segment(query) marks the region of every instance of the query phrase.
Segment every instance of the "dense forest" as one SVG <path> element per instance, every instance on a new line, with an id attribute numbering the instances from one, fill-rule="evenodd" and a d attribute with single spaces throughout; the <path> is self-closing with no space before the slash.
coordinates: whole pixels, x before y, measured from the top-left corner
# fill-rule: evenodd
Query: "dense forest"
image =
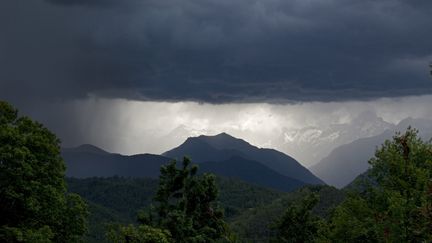
<path id="1" fill-rule="evenodd" d="M 271 235 L 272 231 L 268 226 L 284 212 L 286 203 L 296 200 L 311 192 L 318 192 L 322 199 L 313 211 L 325 218 L 328 214 L 328 210 L 339 203 L 344 198 L 345 192 L 328 186 L 308 186 L 291 193 L 277 191 L 257 186 L 232 178 L 216 177 L 216 182 L 219 192 L 218 201 L 224 212 L 225 219 L 233 231 L 237 234 L 239 239 L 255 241 L 263 241 Z M 142 209 L 150 205 L 159 185 L 157 179 L 111 177 L 109 178 L 96 178 L 80 179 L 68 178 L 67 182 L 69 191 L 81 195 L 87 202 L 89 206 L 89 233 L 86 238 L 90 242 L 99 242 L 105 240 L 105 227 L 113 223 L 135 223 L 137 219 L 137 213 Z"/>
<path id="2" fill-rule="evenodd" d="M 17 110 L 6 102 L 0 102 L 0 241 L 7 242 L 228 242 L 432 242 L 432 144 L 420 139 L 416 130 L 409 127 L 405 132 L 395 134 L 393 139 L 386 141 L 369 161 L 370 169 L 345 188 L 341 190 L 324 185 L 307 185 L 290 192 L 283 192 L 248 183 L 234 178 L 219 177 L 209 173 L 199 173 L 199 167 L 186 158 L 161 166 L 159 179 L 115 177 L 78 179 L 65 177 L 65 166 L 60 154 L 60 140 L 41 124 L 26 117 L 19 117 Z"/>

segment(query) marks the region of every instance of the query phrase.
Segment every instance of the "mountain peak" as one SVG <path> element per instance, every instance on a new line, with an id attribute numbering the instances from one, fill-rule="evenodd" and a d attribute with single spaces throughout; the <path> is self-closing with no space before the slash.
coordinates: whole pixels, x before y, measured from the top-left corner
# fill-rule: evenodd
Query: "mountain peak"
<path id="1" fill-rule="evenodd" d="M 86 152 L 91 153 L 104 154 L 108 154 L 110 153 L 96 146 L 89 144 L 83 144 L 73 148 L 68 148 L 67 150 L 73 151 L 76 152 Z"/>
<path id="2" fill-rule="evenodd" d="M 238 156 L 245 159 L 256 161 L 281 174 L 288 177 L 311 184 L 325 184 L 305 168 L 297 161 L 291 157 L 283 153 L 276 150 L 259 148 L 250 144 L 244 140 L 234 137 L 226 133 L 221 133 L 216 135 L 210 136 L 202 135 L 198 137 L 189 137 L 184 143 L 178 147 L 163 153 L 164 156 L 175 158 L 181 158 L 186 155 L 192 159 L 196 163 L 202 163 L 210 161 L 224 161 L 234 156 Z"/>
<path id="3" fill-rule="evenodd" d="M 196 138 L 219 138 L 234 139 L 238 139 L 234 137 L 225 132 L 220 133 L 215 135 L 201 135 Z"/>
<path id="4" fill-rule="evenodd" d="M 223 132 L 221 133 L 220 133 L 216 135 L 213 136 L 216 137 L 223 137 L 232 138 L 236 138 L 232 136 L 227 133 Z"/>
<path id="5" fill-rule="evenodd" d="M 426 130 L 424 131 L 430 130 L 431 126 L 431 120 L 424 118 L 415 118 L 409 117 L 402 120 L 397 124 L 396 128 L 401 132 L 403 132 L 410 126 L 417 129 L 421 131 Z"/>
<path id="6" fill-rule="evenodd" d="M 247 150 L 251 148 L 249 147 L 255 147 L 244 140 L 230 135 L 224 132 L 223 132 L 216 135 L 211 136 L 203 135 L 196 137 L 197 139 L 206 143 L 217 149 L 223 149 L 230 148 L 228 149 Z"/>

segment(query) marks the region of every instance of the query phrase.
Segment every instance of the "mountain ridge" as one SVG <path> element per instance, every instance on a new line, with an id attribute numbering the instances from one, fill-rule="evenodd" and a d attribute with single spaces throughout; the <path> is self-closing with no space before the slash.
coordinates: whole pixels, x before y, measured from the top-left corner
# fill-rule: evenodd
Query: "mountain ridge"
<path id="1" fill-rule="evenodd" d="M 185 155 L 191 157 L 192 162 L 199 165 L 202 172 L 209 172 L 224 176 L 240 179 L 246 182 L 278 190 L 290 191 L 307 184 L 325 184 L 316 177 L 309 178 L 314 175 L 289 156 L 275 150 L 258 148 L 241 139 L 235 138 L 225 133 L 213 136 L 202 136 L 189 138 L 181 145 L 161 155 L 147 154 L 124 155 L 107 152 L 93 145 L 84 145 L 73 148 L 62 149 L 62 155 L 67 165 L 66 176 L 78 178 L 122 176 L 129 177 L 142 177 L 157 178 L 160 173 L 160 167 L 175 159 L 181 161 Z M 281 173 L 294 167 L 293 173 L 297 178 Z M 281 170 L 273 168 L 266 161 L 273 161 L 273 166 L 281 166 Z"/>
<path id="2" fill-rule="evenodd" d="M 421 119 L 409 117 L 400 121 L 394 128 L 386 130 L 379 135 L 358 139 L 350 143 L 342 145 L 331 151 L 329 155 L 321 160 L 316 164 L 309 168 L 314 173 L 322 179 L 328 184 L 341 188 L 347 185 L 351 182 L 358 176 L 367 170 L 369 167 L 368 160 L 373 157 L 376 149 L 388 139 L 391 139 L 396 132 L 404 132 L 409 127 L 413 127 L 419 130 L 419 136 L 425 140 L 432 138 L 432 121 L 427 119 Z"/>
<path id="3" fill-rule="evenodd" d="M 199 171 L 203 173 L 205 172 L 209 172 L 229 178 L 241 179 L 246 182 L 259 186 L 264 186 L 268 188 L 273 188 L 282 191 L 291 191 L 304 185 L 304 182 L 291 178 L 287 177 L 272 170 L 260 163 L 256 161 L 249 160 L 239 156 L 233 156 L 225 161 L 212 161 L 204 162 L 199 164 Z M 256 173 L 257 170 L 261 173 Z"/>
<path id="4" fill-rule="evenodd" d="M 70 151 L 71 152 L 85 152 L 103 154 L 111 154 L 111 153 L 96 146 L 91 144 L 81 144 L 81 145 L 74 147 L 70 147 L 62 148 L 61 150 L 66 152 Z"/>
<path id="5" fill-rule="evenodd" d="M 293 158 L 279 151 L 272 149 L 256 147 L 241 139 L 239 139 L 225 133 L 221 133 L 213 136 L 207 136 L 203 135 L 196 137 L 189 137 L 184 143 L 177 147 L 163 153 L 161 155 L 173 158 L 180 158 L 187 154 L 196 163 L 200 163 L 213 160 L 212 157 L 227 159 L 233 155 L 238 155 L 246 159 L 247 159 L 259 162 L 273 170 L 287 177 L 302 181 L 308 184 L 325 184 L 324 182 Z M 197 148 L 192 145 L 198 144 L 206 149 Z"/>

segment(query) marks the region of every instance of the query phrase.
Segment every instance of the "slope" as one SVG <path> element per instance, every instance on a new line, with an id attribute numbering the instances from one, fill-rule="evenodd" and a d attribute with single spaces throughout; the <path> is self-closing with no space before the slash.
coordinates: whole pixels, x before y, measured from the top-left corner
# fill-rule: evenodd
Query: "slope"
<path id="1" fill-rule="evenodd" d="M 227 160 L 212 162 L 205 162 L 200 164 L 199 168 L 201 172 L 209 172 L 226 177 L 239 179 L 252 184 L 263 187 L 271 188 L 283 191 L 291 191 L 304 185 L 305 183 L 282 175 L 255 161 L 245 159 L 236 155 Z"/>
<path id="2" fill-rule="evenodd" d="M 386 140 L 392 138 L 396 131 L 404 131 L 407 127 L 411 126 L 419 129 L 419 133 L 423 139 L 430 139 L 432 135 L 432 121 L 424 119 L 416 119 L 408 118 L 401 121 L 394 129 L 386 131 L 376 136 L 359 139 L 351 143 L 339 147 L 333 150 L 328 156 L 324 158 L 318 163 L 310 168 L 311 171 L 322 179 L 328 184 L 341 188 L 345 186 L 355 179 L 359 175 L 366 171 L 369 166 L 368 162 L 374 155 L 376 149 Z"/>
<path id="3" fill-rule="evenodd" d="M 182 144 L 178 147 L 163 153 L 164 156 L 175 158 L 180 158 L 186 155 L 191 157 L 192 160 L 197 163 L 202 163 L 208 161 L 215 161 L 226 160 L 234 156 L 238 156 L 250 160 L 256 161 L 285 176 L 310 184 L 323 184 L 323 182 L 309 171 L 293 158 L 287 155 L 273 149 L 258 148 L 250 144 L 243 140 L 235 138 L 225 133 L 214 136 L 202 136 L 189 138 Z"/>
<path id="4" fill-rule="evenodd" d="M 159 176 L 160 166 L 168 163 L 172 159 L 159 155 L 145 154 L 141 154 L 129 156 L 109 153 L 91 145 L 83 145 L 75 148 L 62 149 L 62 155 L 66 164 L 66 176 L 79 178 L 92 177 L 108 177 L 118 175 L 116 176 L 135 177 L 145 177 L 156 178 Z"/>
<path id="5" fill-rule="evenodd" d="M 141 209 L 150 205 L 158 186 L 158 180 L 146 178 L 130 178 L 112 177 L 110 178 L 88 178 L 84 179 L 68 178 L 67 181 L 69 191 L 81 195 L 89 204 L 90 213 L 89 222 L 89 233 L 86 239 L 87 242 L 107 242 L 104 238 L 107 226 L 114 223 L 123 223 L 121 224 L 135 223 L 137 212 Z M 219 195 L 218 199 L 225 212 L 225 216 L 228 221 L 248 210 L 251 208 L 260 207 L 268 204 L 280 197 L 288 194 L 252 185 L 236 179 L 230 178 L 217 177 L 216 181 L 219 191 Z"/>

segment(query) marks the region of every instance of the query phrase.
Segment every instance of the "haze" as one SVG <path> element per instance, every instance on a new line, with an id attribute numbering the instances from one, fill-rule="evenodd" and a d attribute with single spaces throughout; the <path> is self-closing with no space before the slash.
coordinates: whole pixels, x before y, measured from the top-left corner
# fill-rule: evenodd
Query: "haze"
<path id="1" fill-rule="evenodd" d="M 5 0 L 0 3 L 0 99 L 9 101 L 24 113 L 34 117 L 56 132 L 63 142 L 63 146 L 74 146 L 84 143 L 91 143 L 111 151 L 125 154 L 144 153 L 159 153 L 180 144 L 188 136 L 225 132 L 244 139 L 257 146 L 275 148 L 291 155 L 308 167 L 330 153 L 333 148 L 359 138 L 376 135 L 406 118 L 431 118 L 431 104 L 432 83 L 429 73 L 429 63 L 432 59 L 431 30 L 432 2 L 427 0 L 340 1 L 336 0 L 214 1 L 172 1 L 104 0 L 92 1 L 70 0 Z"/>

